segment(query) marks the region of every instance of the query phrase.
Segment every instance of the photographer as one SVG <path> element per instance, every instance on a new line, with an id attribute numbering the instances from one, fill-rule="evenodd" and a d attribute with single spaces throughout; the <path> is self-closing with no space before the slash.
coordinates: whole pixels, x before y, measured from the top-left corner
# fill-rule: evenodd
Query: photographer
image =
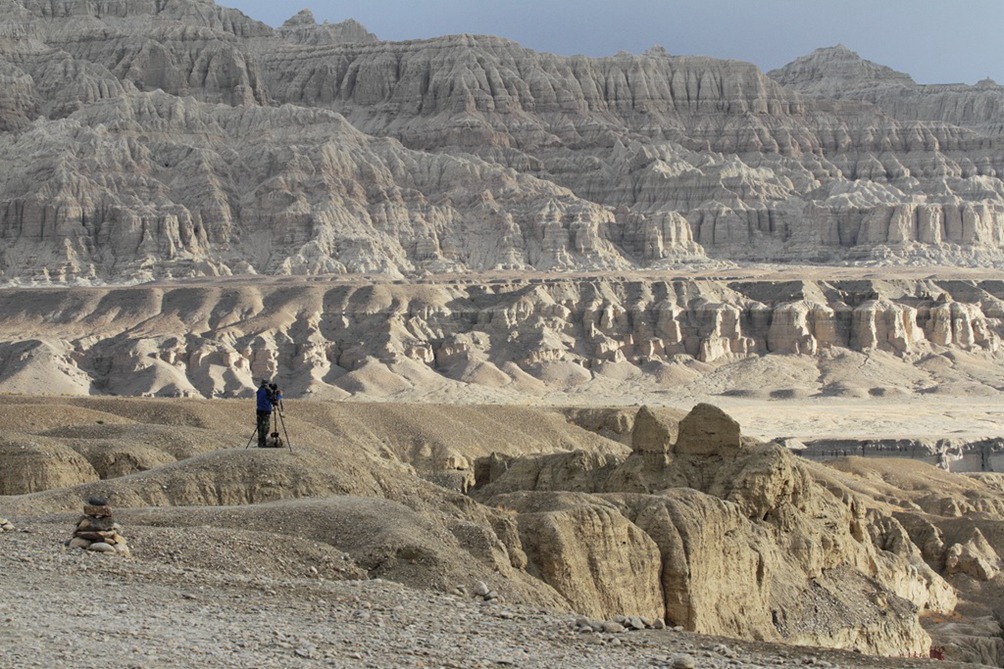
<path id="1" fill-rule="evenodd" d="M 269 384 L 268 379 L 262 379 L 258 390 L 256 394 L 256 409 L 258 444 L 259 448 L 267 448 L 267 439 L 270 429 L 270 424 L 271 414 L 274 406 L 281 398 L 281 394 L 275 384 Z"/>
<path id="2" fill-rule="evenodd" d="M 282 392 L 277 384 L 269 382 L 268 379 L 262 379 L 256 394 L 256 429 L 249 439 L 245 448 L 249 448 L 256 433 L 258 437 L 258 448 L 281 448 L 285 445 L 292 452 L 283 416 Z M 285 439 L 279 436 L 280 425 Z"/>

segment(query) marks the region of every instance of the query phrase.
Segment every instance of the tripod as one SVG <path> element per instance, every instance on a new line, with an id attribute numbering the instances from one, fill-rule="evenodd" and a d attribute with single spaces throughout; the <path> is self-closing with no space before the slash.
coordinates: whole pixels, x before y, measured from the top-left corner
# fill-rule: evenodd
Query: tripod
<path id="1" fill-rule="evenodd" d="M 270 417 L 270 423 L 273 428 L 270 433 L 265 437 L 266 448 L 270 439 L 272 444 L 276 445 L 272 447 L 281 447 L 282 443 L 279 437 L 279 427 L 281 426 L 285 439 L 285 446 L 292 452 L 291 446 L 286 428 L 282 411 L 282 407 L 281 402 L 273 405 L 272 411 Z M 248 441 L 245 450 L 248 448 L 258 433 L 260 428 L 257 424 L 255 429 Z"/>

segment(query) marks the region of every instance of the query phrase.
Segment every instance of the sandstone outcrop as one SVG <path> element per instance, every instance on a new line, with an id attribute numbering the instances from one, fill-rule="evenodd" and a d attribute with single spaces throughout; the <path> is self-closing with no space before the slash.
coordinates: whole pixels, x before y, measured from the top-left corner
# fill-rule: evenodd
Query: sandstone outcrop
<path id="1" fill-rule="evenodd" d="M 955 543 L 948 547 L 945 556 L 945 569 L 949 575 L 957 574 L 964 574 L 979 581 L 989 581 L 999 574 L 1001 570 L 1001 561 L 1000 557 L 978 528 L 973 528 L 970 538 L 963 543 Z"/>
<path id="2" fill-rule="evenodd" d="M 146 440 L 179 460 L 137 471 L 108 468 L 102 478 L 79 482 L 51 477 L 25 494 L 0 495 L 0 512 L 30 530 L 35 519 L 56 513 L 62 528 L 83 497 L 114 501 L 117 518 L 128 524 L 134 552 L 147 554 L 164 528 L 178 528 L 170 560 L 206 568 L 223 546 L 238 545 L 242 573 L 253 575 L 280 556 L 283 568 L 313 578 L 378 577 L 445 592 L 484 592 L 478 597 L 574 610 L 627 627 L 646 627 L 646 620 L 747 638 L 849 648 L 891 655 L 925 655 L 930 633 L 947 659 L 999 661 L 1001 647 L 990 623 L 1000 554 L 1000 475 L 959 476 L 905 459 L 844 458 L 825 465 L 791 455 L 785 448 L 737 435 L 734 422 L 712 406 L 699 406 L 686 417 L 660 408 L 644 408 L 627 424 L 639 426 L 634 450 L 595 434 L 622 411 L 492 406 L 481 407 L 290 401 L 298 437 L 295 452 L 246 449 L 247 401 L 147 400 L 113 398 L 9 398 L 0 410 L 0 418 L 36 442 L 49 444 L 48 459 L 78 452 L 100 464 L 102 452 L 122 453 L 125 442 Z M 479 483 L 470 497 L 420 479 L 472 464 Z M 9 459 L 0 470 L 5 490 L 27 490 L 37 468 L 12 466 Z M 703 432 L 684 424 L 703 416 L 717 428 Z M 635 479 L 622 476 L 631 462 L 646 462 Z M 950 509 L 944 500 L 965 500 Z M 966 602 L 953 614 L 957 596 Z"/>
<path id="3" fill-rule="evenodd" d="M 660 589 L 660 552 L 655 542 L 642 528 L 631 522 L 612 506 L 592 504 L 587 500 L 559 495 L 552 501 L 529 500 L 530 508 L 544 507 L 541 512 L 523 511 L 518 518 L 521 542 L 526 553 L 530 571 L 561 593 L 578 612 L 595 617 L 612 617 L 616 612 L 628 616 L 663 618 L 664 610 Z M 506 497 L 507 503 L 525 509 L 523 505 L 512 497 Z"/>
<path id="4" fill-rule="evenodd" d="M 643 407 L 635 419 L 633 452 L 614 467 L 582 454 L 515 460 L 474 491 L 480 500 L 516 511 L 531 570 L 568 598 L 577 609 L 610 613 L 616 603 L 625 615 L 650 615 L 653 602 L 664 609 L 667 624 L 707 633 L 856 648 L 862 651 L 926 656 L 931 643 L 916 617 L 918 610 L 947 613 L 956 605 L 955 591 L 928 565 L 901 525 L 889 515 L 866 510 L 866 500 L 829 477 L 818 478 L 783 447 L 743 438 L 737 423 L 714 406 L 698 405 L 674 428 Z M 609 573 L 608 582 L 621 583 L 618 575 L 632 568 L 637 577 L 630 588 L 616 586 L 617 601 L 598 587 L 598 573 Z M 661 567 L 656 574 L 630 565 L 634 555 L 647 554 Z M 581 563 L 554 555 L 567 551 L 590 557 Z M 572 552 L 569 537 L 579 537 Z"/>
<path id="5" fill-rule="evenodd" d="M 285 41 L 302 44 L 321 45 L 344 43 L 368 43 L 379 42 L 378 38 L 367 30 L 355 20 L 350 19 L 337 24 L 332 24 L 325 22 L 318 26 L 310 9 L 304 9 L 294 16 L 290 18 L 277 30 L 277 34 Z"/>

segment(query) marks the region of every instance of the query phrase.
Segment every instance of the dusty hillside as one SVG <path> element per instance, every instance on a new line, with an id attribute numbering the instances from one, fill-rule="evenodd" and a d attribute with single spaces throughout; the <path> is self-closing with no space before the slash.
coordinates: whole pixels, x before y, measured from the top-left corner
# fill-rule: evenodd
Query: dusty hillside
<path id="1" fill-rule="evenodd" d="M 63 540 L 67 522 L 31 523 L 19 531 L 0 535 L 0 565 L 10 582 L 0 608 L 6 620 L 1 632 L 0 662 L 13 667 L 49 667 L 80 662 L 81 642 L 117 649 L 102 659 L 102 665 L 114 669 L 139 666 L 188 666 L 196 657 L 200 665 L 214 669 L 252 666 L 270 669 L 322 666 L 350 669 L 364 665 L 378 669 L 421 666 L 466 667 L 530 666 L 545 669 L 571 669 L 584 666 L 670 668 L 693 662 L 701 667 L 796 668 L 811 664 L 830 667 L 919 669 L 931 664 L 927 661 L 874 657 L 843 651 L 814 650 L 695 635 L 682 631 L 637 631 L 626 633 L 579 633 L 574 614 L 552 614 L 510 603 L 484 604 L 456 596 L 412 590 L 387 581 L 344 581 L 267 569 L 287 555 L 280 544 L 267 544 L 260 535 L 247 542 L 231 535 L 205 544 L 201 554 L 226 556 L 212 565 L 192 564 L 171 554 L 186 538 L 168 529 L 132 527 L 128 531 L 143 559 L 113 560 L 85 553 L 53 553 L 52 546 Z M 944 662 L 936 666 L 952 669 L 977 665 Z M 103 619 L 99 629 L 87 623 L 93 616 Z M 92 587 L 97 573 L 104 585 L 99 591 Z M 205 543 L 208 532 L 196 536 Z"/>
<path id="2" fill-rule="evenodd" d="M 93 556 L 114 561 L 136 599 L 178 570 L 197 570 L 230 592 L 245 592 L 290 578 L 318 598 L 325 582 L 377 577 L 424 590 L 533 606 L 609 622 L 620 615 L 731 637 L 857 649 L 873 655 L 926 655 L 933 644 L 955 659 L 1001 658 L 993 630 L 993 595 L 1000 579 L 998 521 L 1004 511 L 1003 487 L 994 474 L 968 478 L 927 469 L 849 469 L 802 462 L 779 447 L 741 436 L 739 425 L 711 406 L 687 410 L 545 409 L 514 407 L 288 402 L 285 414 L 291 449 L 248 449 L 250 401 L 8 397 L 4 411 L 9 429 L 0 445 L 0 515 L 48 539 L 11 544 L 30 551 L 29 562 L 59 573 L 83 568 L 76 553 L 62 553 L 85 500 L 107 498 L 131 548 L 131 557 Z M 748 588 L 723 590 L 724 574 L 748 573 Z M 17 532 L 0 534 L 0 542 L 19 541 Z"/>
<path id="3" fill-rule="evenodd" d="M 854 668 L 926 668 L 928 661 L 873 657 L 845 651 L 814 650 L 695 635 L 684 631 L 637 631 L 626 633 L 579 633 L 575 614 L 553 614 L 507 602 L 486 604 L 452 595 L 413 590 L 388 581 L 345 581 L 287 572 L 275 573 L 266 570 L 286 556 L 281 545 L 269 545 L 258 535 L 251 542 L 230 536 L 204 546 L 202 555 L 224 554 L 227 568 L 190 563 L 171 554 L 185 539 L 168 529 L 132 527 L 130 534 L 144 559 L 112 560 L 85 553 L 52 553 L 52 547 L 64 538 L 67 523 L 30 523 L 30 533 L 15 532 L 0 535 L 0 565 L 10 584 L 0 605 L 6 623 L 0 631 L 0 660 L 6 667 L 45 668 L 80 663 L 81 642 L 117 649 L 101 659 L 102 666 L 116 669 L 139 666 L 189 666 L 195 657 L 201 666 L 216 669 L 252 666 L 279 669 L 321 666 L 351 669 L 363 665 L 379 669 L 432 666 L 485 668 L 503 666 L 567 669 L 582 667 L 676 667 L 691 664 L 718 669 L 737 665 L 751 669 L 794 669 L 808 665 Z M 952 669 L 977 666 L 947 661 L 936 666 Z M 87 622 L 96 616 L 103 620 L 99 629 Z M 96 573 L 104 585 L 97 591 L 93 586 Z"/>
<path id="4" fill-rule="evenodd" d="M 809 462 L 779 445 L 820 438 L 974 440 L 999 436 L 1004 324 L 1004 171 L 997 85 L 928 87 L 841 48 L 819 51 L 767 76 L 748 63 L 650 52 L 594 59 L 538 53 L 490 35 L 386 43 L 355 22 L 319 26 L 304 12 L 276 30 L 208 0 L 97 2 L 0 0 L 0 418 L 0 568 L 14 597 L 0 597 L 0 664 L 49 667 L 78 664 L 98 647 L 106 667 L 192 663 L 208 666 L 702 666 L 921 666 L 902 656 L 1002 664 L 1004 484 L 997 473 L 959 476 L 901 459 Z M 253 449 L 250 390 L 265 376 L 286 390 L 282 449 Z"/>

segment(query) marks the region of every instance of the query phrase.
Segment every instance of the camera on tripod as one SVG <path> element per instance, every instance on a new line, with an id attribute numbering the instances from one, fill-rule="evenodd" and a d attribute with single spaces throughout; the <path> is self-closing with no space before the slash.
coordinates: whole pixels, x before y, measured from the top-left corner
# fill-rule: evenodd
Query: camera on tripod
<path id="1" fill-rule="evenodd" d="M 285 446 L 292 451 L 283 415 L 282 393 L 276 383 L 263 379 L 256 395 L 256 427 L 245 448 L 248 448 L 257 434 L 259 448 L 281 448 Z M 282 432 L 280 437 L 280 427 Z"/>

